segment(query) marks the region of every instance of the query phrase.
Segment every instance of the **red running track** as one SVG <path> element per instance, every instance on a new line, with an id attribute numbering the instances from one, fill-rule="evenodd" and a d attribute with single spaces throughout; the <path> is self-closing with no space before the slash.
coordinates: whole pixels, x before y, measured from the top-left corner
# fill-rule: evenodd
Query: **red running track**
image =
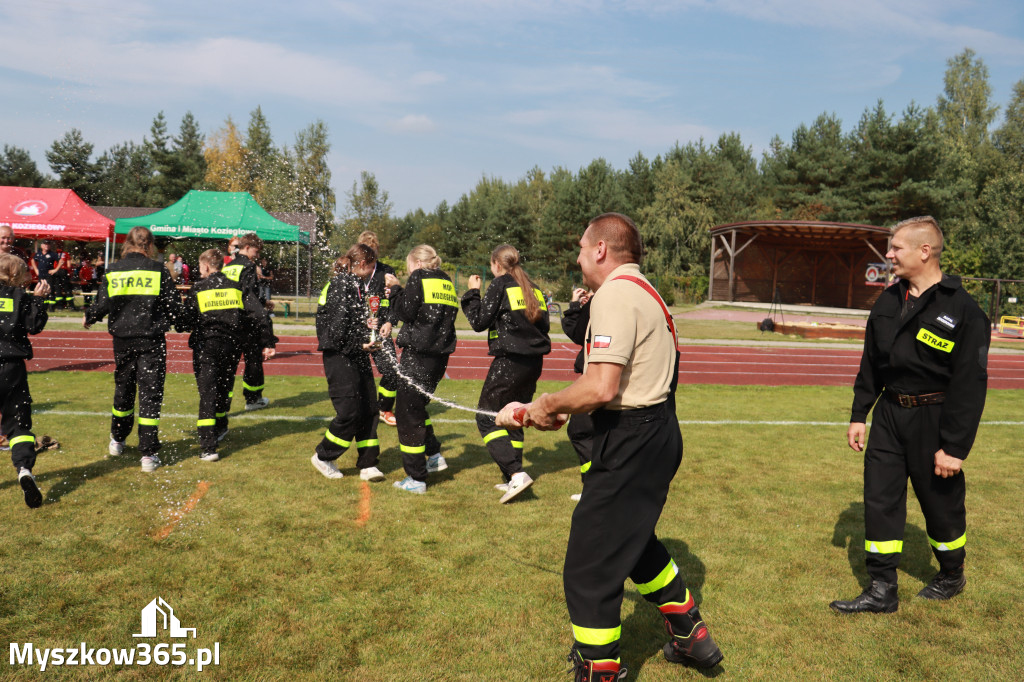
<path id="1" fill-rule="evenodd" d="M 768 348 L 735 346 L 689 345 L 681 347 L 680 383 L 687 384 L 852 386 L 859 364 L 860 351 L 856 349 L 807 347 Z M 36 358 L 29 363 L 30 372 L 57 369 L 113 372 L 112 339 L 107 333 L 82 331 L 46 331 L 32 339 Z M 267 376 L 323 376 L 321 355 L 316 350 L 316 338 L 311 336 L 281 336 L 276 358 L 264 364 Z M 454 379 L 484 379 L 490 363 L 485 341 L 462 339 L 449 362 L 448 377 Z M 989 387 L 996 389 L 1024 389 L 1024 354 L 992 354 L 989 359 Z M 555 342 L 545 364 L 542 380 L 570 380 L 574 378 L 573 364 L 578 348 L 572 344 Z M 168 334 L 168 370 L 173 373 L 192 373 L 191 356 L 186 334 Z"/>

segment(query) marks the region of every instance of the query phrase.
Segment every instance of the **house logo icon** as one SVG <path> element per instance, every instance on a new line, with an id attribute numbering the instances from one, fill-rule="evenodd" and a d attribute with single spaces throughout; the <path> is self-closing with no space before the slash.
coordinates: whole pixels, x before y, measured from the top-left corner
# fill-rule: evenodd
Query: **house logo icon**
<path id="1" fill-rule="evenodd" d="M 179 619 L 174 615 L 173 608 L 161 597 L 157 597 L 141 610 L 141 633 L 132 635 L 135 637 L 156 637 L 159 629 L 167 630 L 170 637 L 185 638 L 191 633 L 192 639 L 196 637 L 197 628 L 182 628 Z"/>

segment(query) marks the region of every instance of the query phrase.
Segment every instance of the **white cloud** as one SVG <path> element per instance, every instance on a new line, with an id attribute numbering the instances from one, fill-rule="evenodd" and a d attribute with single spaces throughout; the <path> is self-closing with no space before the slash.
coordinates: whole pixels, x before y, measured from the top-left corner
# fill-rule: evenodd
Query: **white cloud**
<path id="1" fill-rule="evenodd" d="M 426 133 L 433 132 L 437 127 L 435 123 L 427 116 L 423 115 L 409 114 L 394 122 L 390 127 L 393 130 L 404 133 Z"/>
<path id="2" fill-rule="evenodd" d="M 672 115 L 660 115 L 629 108 L 586 107 L 575 110 L 567 110 L 562 108 L 525 110 L 509 113 L 503 120 L 514 128 L 509 132 L 522 144 L 540 149 L 548 149 L 557 140 L 563 141 L 585 139 L 631 145 L 635 148 L 644 147 L 668 148 L 678 141 L 684 143 L 702 138 L 715 139 L 722 132 L 705 125 L 674 120 Z"/>

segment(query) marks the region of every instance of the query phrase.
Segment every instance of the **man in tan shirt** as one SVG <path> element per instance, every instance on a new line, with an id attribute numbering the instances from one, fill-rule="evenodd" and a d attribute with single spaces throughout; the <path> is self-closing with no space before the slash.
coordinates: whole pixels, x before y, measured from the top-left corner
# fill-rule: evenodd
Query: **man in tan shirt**
<path id="1" fill-rule="evenodd" d="M 575 641 L 570 656 L 579 681 L 615 682 L 626 674 L 619 657 L 620 613 L 625 578 L 631 578 L 644 598 L 660 609 L 672 639 L 663 647 L 666 660 L 706 669 L 723 660 L 677 567 L 654 531 L 682 456 L 682 440 L 675 412 L 674 394 L 678 369 L 674 324 L 660 297 L 639 271 L 643 245 L 634 222 L 624 215 L 609 212 L 593 219 L 581 239 L 579 259 L 585 285 L 595 291 L 588 328 L 585 373 L 574 383 L 555 394 L 544 394 L 527 406 L 522 422 L 543 429 L 559 428 L 566 415 L 592 411 L 594 426 L 592 462 L 585 480 L 582 498 L 573 515 L 563 575 L 565 593 Z M 497 423 L 514 426 L 518 402 L 501 409 Z"/>

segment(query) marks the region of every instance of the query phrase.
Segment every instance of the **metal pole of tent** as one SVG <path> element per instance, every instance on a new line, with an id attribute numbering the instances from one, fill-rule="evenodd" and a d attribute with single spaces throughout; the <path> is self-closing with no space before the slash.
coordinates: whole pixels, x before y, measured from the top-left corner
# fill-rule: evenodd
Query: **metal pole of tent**
<path id="1" fill-rule="evenodd" d="M 294 295 L 296 311 L 296 317 L 298 317 L 299 291 L 299 258 L 300 244 L 298 239 L 295 244 L 295 293 Z"/>

